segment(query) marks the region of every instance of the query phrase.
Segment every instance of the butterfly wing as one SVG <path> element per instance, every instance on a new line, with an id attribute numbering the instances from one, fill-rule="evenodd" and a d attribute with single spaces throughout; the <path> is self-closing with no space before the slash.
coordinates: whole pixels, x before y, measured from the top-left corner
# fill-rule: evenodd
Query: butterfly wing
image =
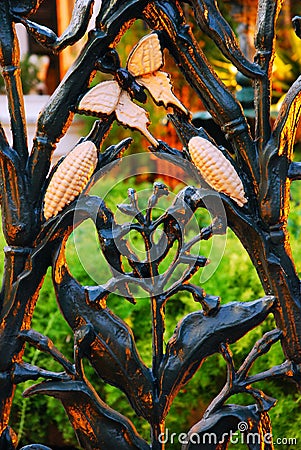
<path id="1" fill-rule="evenodd" d="M 129 95 L 126 91 L 122 91 L 115 111 L 117 119 L 121 123 L 126 126 L 137 129 L 156 147 L 159 145 L 157 141 L 148 130 L 149 120 L 148 113 L 142 108 L 134 103 Z"/>
<path id="2" fill-rule="evenodd" d="M 161 71 L 139 77 L 136 81 L 143 86 L 147 88 L 156 104 L 162 104 L 166 107 L 170 105 L 176 106 L 178 108 L 186 114 L 188 114 L 187 110 L 184 106 L 172 92 L 172 85 L 168 74 Z"/>
<path id="3" fill-rule="evenodd" d="M 97 113 L 109 115 L 115 110 L 121 93 L 121 89 L 117 82 L 113 80 L 101 82 L 97 85 L 89 90 L 87 94 L 82 98 L 78 106 L 78 110 L 84 112 L 88 114 L 92 114 L 97 115 Z"/>
<path id="4" fill-rule="evenodd" d="M 160 69 L 163 64 L 163 57 L 159 39 L 158 35 L 155 33 L 151 33 L 141 39 L 131 52 L 128 58 L 127 65 L 127 69 L 132 75 L 136 77 L 152 73 Z"/>

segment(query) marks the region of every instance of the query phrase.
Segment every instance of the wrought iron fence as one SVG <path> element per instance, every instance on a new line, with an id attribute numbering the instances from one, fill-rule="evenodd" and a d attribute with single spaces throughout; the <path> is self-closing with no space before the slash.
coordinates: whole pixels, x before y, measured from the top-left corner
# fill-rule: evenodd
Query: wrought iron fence
<path id="1" fill-rule="evenodd" d="M 183 449 L 202 448 L 227 449 L 231 436 L 238 428 L 247 437 L 254 433 L 260 437 L 259 442 L 247 441 L 250 449 L 273 448 L 273 443 L 264 438 L 272 432 L 268 412 L 276 401 L 253 386 L 257 381 L 283 376 L 300 384 L 301 335 L 300 282 L 291 253 L 287 222 L 289 210 L 290 182 L 301 178 L 300 164 L 292 161 L 295 135 L 300 115 L 300 77 L 288 90 L 273 127 L 270 120 L 272 67 L 275 50 L 275 24 L 283 2 L 279 0 L 259 0 L 255 39 L 255 57 L 253 62 L 242 53 L 233 31 L 213 0 L 166 1 L 162 0 L 104 0 L 81 52 L 39 116 L 32 150 L 28 152 L 22 89 L 20 81 L 18 42 L 14 23 L 22 23 L 33 38 L 56 53 L 77 41 L 85 34 L 93 6 L 93 0 L 76 0 L 70 25 L 61 36 L 29 19 L 39 5 L 39 1 L 1 1 L 1 66 L 9 103 L 13 141 L 11 146 L 1 128 L 1 200 L 4 233 L 6 238 L 4 279 L 1 294 L 0 337 L 1 402 L 0 449 L 16 449 L 18 438 L 8 423 L 16 385 L 28 380 L 45 379 L 26 390 L 24 395 L 46 394 L 61 400 L 82 448 L 88 449 L 165 449 L 165 419 L 178 392 L 193 376 L 208 356 L 220 352 L 227 364 L 226 385 L 208 407 L 203 417 L 182 439 Z M 102 198 L 88 195 L 88 190 L 107 170 L 118 162 L 131 142 L 130 138 L 104 149 L 102 144 L 114 121 L 141 132 L 149 140 L 152 154 L 184 169 L 203 187 L 192 184 L 183 188 L 161 215 L 153 214 L 156 204 L 169 193 L 166 184 L 155 182 L 145 210 L 141 210 L 136 191 L 129 188 L 127 203 L 119 205 L 119 210 L 131 219 L 120 225 Z M 246 248 L 267 296 L 253 301 L 222 304 L 219 297 L 206 294 L 202 287 L 191 282 L 192 276 L 210 261 L 191 250 L 196 243 L 226 232 L 228 225 Z M 89 217 L 94 222 L 103 254 L 112 274 L 108 282 L 93 287 L 83 286 L 70 274 L 65 255 L 66 242 L 74 229 Z M 74 361 L 69 361 L 49 339 L 31 328 L 31 319 L 47 268 L 51 266 L 57 302 L 64 317 L 74 332 Z M 185 15 L 187 8 L 193 14 L 197 25 L 218 47 L 223 54 L 254 87 L 254 131 L 252 135 L 242 105 L 220 80 L 199 45 Z M 111 292 L 119 291 L 126 301 L 135 303 L 137 288 L 149 299 L 152 315 L 152 365 L 148 368 L 140 357 L 131 328 L 109 309 L 106 302 Z M 166 48 L 229 142 L 229 149 L 218 145 L 204 128 L 196 128 L 191 121 L 189 110 L 173 93 L 169 75 L 162 68 Z M 150 443 L 143 440 L 129 420 L 104 403 L 84 375 L 83 358 L 88 359 L 99 377 L 124 392 L 133 410 L 150 424 Z M 53 152 L 57 143 L 66 132 L 76 112 L 99 118 L 90 132 L 72 151 L 49 172 Z M 148 129 L 150 116 L 139 104 L 149 102 L 148 92 L 157 105 L 169 108 L 169 117 L 183 145 L 183 152 L 171 147 Z M 165 306 L 172 296 L 182 291 L 189 292 L 201 309 L 181 319 L 165 348 L 164 343 Z M 239 368 L 235 366 L 229 345 L 261 323 L 272 311 L 278 328 L 262 335 Z M 134 47 L 123 69 L 115 46 L 136 19 L 142 19 L 150 30 Z M 280 338 L 286 361 L 261 373 L 249 375 L 253 363 Z M 56 373 L 23 362 L 25 343 L 47 353 L 62 366 L 64 372 Z M 212 220 L 209 226 L 200 227 L 193 237 L 188 238 L 184 231 L 198 208 L 208 209 Z M 128 244 L 129 232 L 138 233 L 144 244 L 145 257 L 141 258 Z M 246 406 L 225 404 L 231 396 L 242 392 L 249 394 L 255 403 Z M 159 267 L 173 246 L 177 249 L 172 263 L 162 274 Z M 90 82 L 96 71 L 112 75 L 111 79 L 90 87 Z M 300 17 L 294 17 L 295 32 L 300 36 Z M 46 449 L 41 445 L 29 445 L 22 449 Z M 176 279 L 172 278 L 181 264 L 183 271 Z M 161 226 L 160 239 L 154 237 Z"/>

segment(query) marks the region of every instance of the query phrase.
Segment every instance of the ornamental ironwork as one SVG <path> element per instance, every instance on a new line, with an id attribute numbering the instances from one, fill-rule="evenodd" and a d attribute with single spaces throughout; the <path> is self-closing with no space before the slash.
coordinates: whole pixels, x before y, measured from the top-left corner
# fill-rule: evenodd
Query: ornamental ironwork
<path id="1" fill-rule="evenodd" d="M 0 61 L 7 94 L 13 139 L 10 145 L 2 127 L 0 131 L 1 165 L 1 203 L 4 235 L 7 242 L 0 312 L 0 449 L 17 449 L 17 436 L 8 423 L 16 385 L 29 380 L 44 379 L 25 390 L 24 396 L 47 394 L 61 400 L 81 447 L 85 449 L 143 449 L 164 450 L 165 420 L 174 399 L 211 354 L 220 353 L 226 361 L 227 375 L 225 386 L 209 405 L 201 420 L 188 430 L 182 449 L 205 448 L 227 449 L 231 434 L 239 428 L 243 434 L 258 433 L 261 442 L 248 442 L 249 449 L 272 449 L 274 444 L 263 437 L 272 432 L 268 413 L 277 401 L 253 386 L 259 381 L 283 376 L 300 385 L 301 335 L 300 280 L 293 261 L 287 227 L 289 208 L 290 183 L 301 178 L 300 163 L 292 162 L 295 136 L 300 114 L 301 78 L 297 79 L 288 90 L 275 120 L 271 126 L 271 88 L 277 19 L 283 3 L 279 0 L 258 0 L 254 61 L 244 54 L 230 25 L 223 16 L 214 0 L 167 1 L 163 0 L 104 0 L 79 55 L 39 115 L 32 149 L 28 149 L 26 124 L 19 65 L 19 51 L 15 23 L 21 23 L 35 40 L 52 51 L 59 52 L 85 35 L 94 5 L 93 0 L 76 0 L 70 24 L 61 36 L 31 20 L 30 16 L 39 8 L 39 1 L 1 1 Z M 161 214 L 154 213 L 157 204 L 170 193 L 167 185 L 157 179 L 144 209 L 139 205 L 139 195 L 133 187 L 128 190 L 128 201 L 117 206 L 129 220 L 120 224 L 103 198 L 88 194 L 88 190 L 123 158 L 133 139 L 129 138 L 107 147 L 104 142 L 115 120 L 120 125 L 140 132 L 149 143 L 151 155 L 186 171 L 193 182 L 181 189 Z M 232 229 L 248 252 L 265 292 L 265 297 L 245 302 L 223 303 L 218 296 L 208 294 L 190 279 L 209 262 L 208 258 L 192 251 L 194 245 L 226 233 L 227 227 Z M 102 252 L 111 272 L 111 278 L 104 284 L 83 287 L 71 274 L 66 259 L 66 243 L 72 231 L 88 218 L 94 223 Z M 31 321 L 45 274 L 50 266 L 59 309 L 74 333 L 74 361 L 68 360 L 49 338 L 32 329 Z M 128 302 L 135 304 L 140 291 L 149 299 L 152 316 L 152 364 L 149 368 L 140 356 L 132 330 L 126 322 L 112 312 L 107 304 L 110 294 L 117 291 Z M 216 74 L 194 35 L 198 28 L 210 38 L 239 72 L 245 86 L 253 86 L 254 130 L 250 129 L 242 95 L 239 101 Z M 205 128 L 195 126 L 186 103 L 173 92 L 172 77 L 163 69 L 165 49 L 176 64 L 219 128 L 228 145 L 221 147 Z M 136 415 L 149 423 L 150 437 L 148 442 L 139 435 L 131 421 L 107 405 L 95 391 L 85 375 L 83 359 L 88 360 L 99 378 L 123 391 Z M 51 168 L 53 152 L 70 125 L 75 113 L 97 117 L 89 134 L 82 138 L 70 153 Z M 164 343 L 165 307 L 173 296 L 184 291 L 189 293 L 200 309 L 182 318 L 168 342 Z M 265 320 L 271 312 L 278 326 L 264 334 L 256 343 L 239 367 L 235 367 L 230 345 Z M 140 104 L 152 102 L 165 109 L 183 147 L 180 151 L 161 139 L 159 127 L 150 130 L 150 115 Z M 145 35 L 132 49 L 123 68 L 116 47 L 122 36 L 138 18 L 145 22 Z M 280 339 L 286 361 L 257 374 L 250 374 L 253 363 Z M 46 353 L 62 366 L 63 371 L 58 373 L 23 362 L 25 345 L 31 345 Z M 208 209 L 211 222 L 189 237 L 185 231 L 198 209 Z M 131 248 L 128 241 L 131 231 L 140 236 L 144 246 L 144 258 Z M 227 404 L 228 399 L 238 393 L 247 393 L 251 400 L 250 405 Z M 159 268 L 173 246 L 176 250 L 172 262 L 164 272 Z M 91 82 L 96 73 L 110 75 L 92 87 Z M 294 17 L 296 34 L 301 38 L 300 17 Z M 217 441 L 204 443 L 203 436 L 213 432 Z M 22 449 L 47 449 L 44 445 L 32 444 Z M 187 18 L 190 14 L 195 23 L 192 29 Z"/>

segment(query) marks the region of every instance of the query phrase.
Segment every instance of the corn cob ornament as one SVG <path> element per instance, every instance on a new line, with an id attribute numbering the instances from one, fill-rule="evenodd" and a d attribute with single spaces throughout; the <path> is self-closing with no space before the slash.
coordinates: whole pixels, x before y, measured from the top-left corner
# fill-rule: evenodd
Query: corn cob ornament
<path id="1" fill-rule="evenodd" d="M 94 143 L 90 141 L 86 141 L 77 145 L 66 157 L 57 169 L 52 178 L 47 189 L 44 200 L 44 215 L 46 220 L 58 214 L 63 208 L 69 204 L 84 190 L 96 167 L 98 158 L 97 149 Z"/>
<path id="2" fill-rule="evenodd" d="M 226 194 L 232 199 L 241 207 L 247 202 L 242 182 L 233 166 L 226 158 L 219 149 L 206 139 L 195 135 L 188 143 L 188 148 L 192 161 L 197 168 L 207 184 L 217 191 Z"/>

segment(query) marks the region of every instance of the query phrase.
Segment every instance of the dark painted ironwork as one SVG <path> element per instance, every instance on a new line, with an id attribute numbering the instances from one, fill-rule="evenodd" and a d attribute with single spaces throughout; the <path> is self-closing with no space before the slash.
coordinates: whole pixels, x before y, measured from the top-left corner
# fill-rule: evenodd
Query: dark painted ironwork
<path id="1" fill-rule="evenodd" d="M 301 342 L 301 306 L 300 281 L 291 255 L 287 222 L 289 207 L 289 182 L 301 178 L 300 163 L 292 163 L 293 144 L 300 113 L 301 78 L 297 79 L 287 94 L 272 129 L 270 123 L 270 79 L 275 43 L 275 24 L 282 2 L 278 0 L 259 0 L 254 63 L 245 57 L 230 26 L 222 16 L 214 0 L 167 1 L 163 0 L 103 0 L 94 28 L 89 34 L 81 53 L 39 116 L 33 148 L 28 152 L 15 23 L 21 22 L 37 41 L 56 52 L 75 42 L 85 33 L 93 6 L 93 0 L 76 1 L 70 25 L 60 37 L 29 19 L 29 15 L 39 7 L 39 1 L 1 1 L 0 62 L 8 96 L 13 140 L 11 147 L 1 126 L 1 201 L 4 233 L 7 242 L 0 314 L 0 450 L 17 448 L 17 437 L 8 424 L 16 384 L 42 377 L 44 381 L 26 390 L 24 395 L 44 394 L 55 397 L 62 402 L 81 446 L 86 449 L 165 449 L 159 437 L 164 431 L 164 422 L 174 398 L 200 367 L 205 358 L 219 351 L 227 362 L 228 374 L 225 386 L 209 406 L 202 419 L 190 429 L 189 436 L 213 432 L 219 437 L 236 430 L 242 420 L 262 436 L 272 430 L 267 412 L 276 401 L 252 386 L 256 381 L 285 376 L 300 385 Z M 168 194 L 168 188 L 163 183 L 155 183 L 145 212 L 139 211 L 136 190 L 128 190 L 129 203 L 118 206 L 122 212 L 132 218 L 131 224 L 118 224 L 112 212 L 102 199 L 85 194 L 45 222 L 43 214 L 44 195 L 58 165 L 48 175 L 53 150 L 66 131 L 95 71 L 111 72 L 128 92 L 139 101 L 146 102 L 145 90 L 120 65 L 114 46 L 135 19 L 143 19 L 159 36 L 162 49 L 167 49 L 230 143 L 231 152 L 220 146 L 221 154 L 230 161 L 243 183 L 247 203 L 241 208 L 228 196 L 192 186 L 182 189 L 168 209 L 159 217 L 153 218 L 152 212 L 160 198 Z M 266 296 L 258 300 L 221 305 L 218 297 L 207 295 L 202 288 L 190 282 L 191 276 L 208 263 L 207 258 L 191 253 L 193 244 L 226 231 L 218 206 L 219 196 L 223 203 L 229 225 L 244 245 L 260 277 Z M 92 287 L 82 286 L 69 272 L 65 256 L 65 245 L 72 230 L 89 217 L 94 222 L 102 251 L 113 276 L 105 285 Z M 255 131 L 252 135 L 241 104 L 226 88 L 213 70 L 186 21 L 183 5 L 192 8 L 198 26 L 209 36 L 232 63 L 254 85 Z M 51 266 L 58 306 L 74 333 L 74 361 L 68 361 L 48 338 L 31 329 L 31 319 L 46 270 Z M 134 286 L 142 288 L 150 300 L 152 314 L 153 350 L 152 367 L 147 367 L 139 355 L 131 328 L 106 306 L 109 293 L 118 290 L 126 300 L 135 303 Z M 103 402 L 85 377 L 82 361 L 88 359 L 99 377 L 123 391 L 135 412 L 150 424 L 150 444 L 139 436 L 132 423 Z M 192 166 L 188 150 L 190 138 L 198 136 L 213 142 L 206 131 L 194 126 L 187 115 L 176 107 L 170 118 L 184 146 L 183 153 L 161 141 L 150 149 L 153 153 L 183 167 Z M 165 347 L 163 339 L 165 306 L 170 297 L 181 291 L 188 291 L 202 309 L 183 318 Z M 255 345 L 239 369 L 235 368 L 229 345 L 262 322 L 270 312 L 274 313 L 278 329 L 266 333 Z M 280 338 L 287 362 L 255 375 L 248 375 L 253 363 Z M 26 343 L 46 352 L 62 366 L 63 372 L 55 373 L 25 363 L 22 359 Z M 212 224 L 202 229 L 192 240 L 186 240 L 184 230 L 198 208 L 209 208 Z M 121 158 L 131 138 L 98 153 L 98 162 L 94 172 L 101 175 L 103 168 Z M 93 142 L 99 150 L 116 117 L 114 112 L 101 117 L 85 140 Z M 127 236 L 132 230 L 142 235 L 147 259 L 141 260 L 127 245 Z M 256 402 L 248 406 L 225 405 L 226 400 L 238 392 L 248 393 Z M 175 243 L 177 247 L 176 257 L 168 270 L 161 275 L 159 266 Z M 227 448 L 227 438 L 223 444 L 197 444 L 189 440 L 182 448 Z M 168 286 L 171 276 L 181 263 L 187 267 L 174 283 Z M 160 226 L 165 231 L 157 243 L 153 235 Z M 300 38 L 300 17 L 294 18 L 296 32 Z M 262 443 L 248 448 L 273 448 L 272 444 Z M 48 449 L 41 445 L 28 445 L 22 449 Z M 121 258 L 125 258 L 132 270 L 126 273 Z M 193 168 L 194 176 L 201 177 Z"/>

